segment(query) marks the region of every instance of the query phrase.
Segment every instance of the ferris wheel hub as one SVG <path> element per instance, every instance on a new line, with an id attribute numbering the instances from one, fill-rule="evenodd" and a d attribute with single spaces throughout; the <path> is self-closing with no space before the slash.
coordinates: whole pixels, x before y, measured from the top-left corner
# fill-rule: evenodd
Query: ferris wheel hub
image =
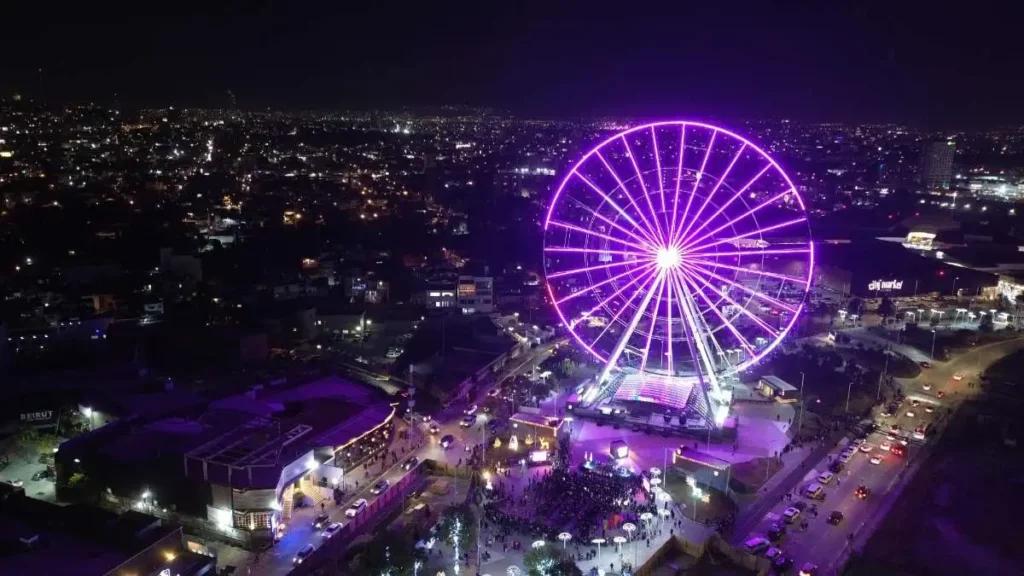
<path id="1" fill-rule="evenodd" d="M 678 268 L 680 266 L 682 259 L 679 249 L 673 246 L 659 248 L 656 255 L 656 263 L 658 268 L 662 270 L 669 270 Z"/>

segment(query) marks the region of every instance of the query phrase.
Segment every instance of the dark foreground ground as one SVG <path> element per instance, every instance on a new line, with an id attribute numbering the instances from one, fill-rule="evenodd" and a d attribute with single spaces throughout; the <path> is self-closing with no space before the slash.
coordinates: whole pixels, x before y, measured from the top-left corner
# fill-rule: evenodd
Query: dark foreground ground
<path id="1" fill-rule="evenodd" d="M 1024 408 L 1024 376 L 1020 385 L 1012 386 L 991 386 L 986 394 L 962 406 L 931 457 L 903 490 L 897 501 L 860 556 L 851 559 L 844 575 L 869 575 L 1024 574 L 1024 548 L 1021 544 L 1021 527 L 1024 520 L 1024 454 L 1020 444 L 1016 447 L 1007 446 L 1004 439 L 1015 435 L 1013 422 L 1018 421 Z"/>

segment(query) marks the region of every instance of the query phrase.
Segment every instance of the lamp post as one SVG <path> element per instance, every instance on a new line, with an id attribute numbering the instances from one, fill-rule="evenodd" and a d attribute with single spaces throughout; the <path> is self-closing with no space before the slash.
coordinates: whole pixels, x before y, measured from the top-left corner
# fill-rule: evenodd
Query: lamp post
<path id="1" fill-rule="evenodd" d="M 598 555 L 597 559 L 599 563 L 601 559 L 601 545 L 607 541 L 603 538 L 595 538 L 591 540 L 592 543 L 597 545 L 598 549 Z"/>
<path id="2" fill-rule="evenodd" d="M 558 540 L 562 541 L 563 545 L 563 550 L 565 550 L 567 542 L 572 539 L 572 535 L 567 532 L 563 532 L 557 535 Z"/>
<path id="3" fill-rule="evenodd" d="M 796 435 L 799 436 L 802 426 L 802 417 L 804 410 L 804 397 L 803 390 L 804 392 L 805 373 L 801 371 L 800 398 L 800 411 L 798 415 L 798 421 L 797 426 Z"/>
<path id="4" fill-rule="evenodd" d="M 637 561 L 637 542 L 633 539 L 632 534 L 636 531 L 637 527 L 634 523 L 627 523 L 622 526 L 623 530 L 627 533 L 629 539 L 633 540 L 634 554 L 634 561 L 633 565 L 635 566 Z"/>
<path id="5" fill-rule="evenodd" d="M 959 278 L 958 277 L 954 277 L 952 287 L 952 294 L 955 298 L 956 296 L 956 290 L 955 285 Z"/>
<path id="6" fill-rule="evenodd" d="M 934 351 L 935 347 L 936 333 L 937 335 L 936 330 L 932 329 L 931 331 L 933 335 L 931 347 L 931 356 L 934 360 L 935 356 L 935 352 Z"/>

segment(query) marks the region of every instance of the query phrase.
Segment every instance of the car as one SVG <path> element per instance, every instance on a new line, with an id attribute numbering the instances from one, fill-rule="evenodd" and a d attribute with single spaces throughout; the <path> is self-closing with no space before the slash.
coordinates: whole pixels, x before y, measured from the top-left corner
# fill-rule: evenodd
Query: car
<path id="1" fill-rule="evenodd" d="M 353 518 L 366 509 L 367 505 L 366 499 L 360 499 L 356 501 L 346 509 L 345 514 L 348 518 Z"/>
<path id="2" fill-rule="evenodd" d="M 912 399 L 911 402 L 911 406 L 913 407 L 917 407 L 920 405 L 920 401 L 916 399 Z"/>
<path id="3" fill-rule="evenodd" d="M 40 481 L 44 479 L 45 477 L 45 470 L 41 470 L 43 471 L 38 471 L 33 474 L 31 478 L 34 481 Z"/>
<path id="4" fill-rule="evenodd" d="M 752 554 L 758 554 L 764 551 L 769 547 L 770 543 L 765 537 L 752 537 L 744 542 L 744 547 L 746 551 Z"/>
<path id="5" fill-rule="evenodd" d="M 440 429 L 440 428 L 437 423 L 433 423 L 429 426 L 428 430 L 431 435 L 435 435 L 439 433 Z"/>
<path id="6" fill-rule="evenodd" d="M 371 487 L 370 492 L 373 494 L 378 495 L 386 491 L 389 486 L 389 481 L 386 479 L 381 479 Z"/>
<path id="7" fill-rule="evenodd" d="M 930 383 L 926 383 L 922 384 L 922 389 L 926 391 L 927 391 L 931 390 L 932 386 Z"/>
<path id="8" fill-rule="evenodd" d="M 452 435 L 446 435 L 440 439 L 440 443 L 442 448 L 446 449 L 450 447 L 454 444 L 455 440 Z"/>
<path id="9" fill-rule="evenodd" d="M 791 568 L 794 563 L 793 558 L 785 554 L 780 554 L 773 562 L 773 570 L 779 574 L 787 572 Z"/>
<path id="10" fill-rule="evenodd" d="M 788 507 L 782 514 L 782 515 L 786 523 L 794 523 L 801 513 L 797 508 L 793 507 Z"/>
<path id="11" fill-rule="evenodd" d="M 22 487 L 24 482 L 20 479 L 14 479 L 8 481 L 9 484 L 15 487 Z"/>
<path id="12" fill-rule="evenodd" d="M 474 415 L 477 411 L 479 408 L 477 404 L 472 404 L 465 412 L 465 414 L 470 415 Z"/>
<path id="13" fill-rule="evenodd" d="M 877 465 L 881 463 L 883 459 L 881 455 L 879 454 L 875 454 L 870 457 L 870 460 L 871 464 Z"/>
<path id="14" fill-rule="evenodd" d="M 845 451 L 838 456 L 839 462 L 843 463 L 847 463 L 853 456 L 854 452 L 850 451 Z"/>
<path id="15" fill-rule="evenodd" d="M 833 480 L 834 476 L 831 472 L 823 472 L 818 475 L 817 479 L 820 484 L 827 485 Z"/>
<path id="16" fill-rule="evenodd" d="M 925 438 L 926 429 L 923 427 L 917 427 L 911 436 L 916 440 L 923 441 Z"/>
<path id="17" fill-rule="evenodd" d="M 953 375 L 953 379 L 956 381 L 962 381 L 964 377 L 964 375 L 963 374 L 958 372 Z"/>
<path id="18" fill-rule="evenodd" d="M 323 531 L 322 536 L 326 539 L 328 539 L 339 532 L 343 526 L 343 524 L 338 522 L 333 522 Z"/>
<path id="19" fill-rule="evenodd" d="M 785 523 L 773 522 L 767 534 L 767 536 L 771 541 L 776 542 L 782 539 L 786 535 L 787 531 Z"/>
<path id="20" fill-rule="evenodd" d="M 905 455 L 906 451 L 905 446 L 898 444 L 892 446 L 891 453 L 896 456 L 901 456 Z"/>
<path id="21" fill-rule="evenodd" d="M 313 528 L 318 530 L 324 528 L 329 522 L 329 516 L 326 514 L 321 514 L 314 518 L 312 524 Z"/>
<path id="22" fill-rule="evenodd" d="M 834 474 L 839 474 L 843 470 L 844 466 L 843 462 L 837 460 L 832 462 L 829 467 L 830 472 Z"/>
<path id="23" fill-rule="evenodd" d="M 410 458 L 403 463 L 403 470 L 407 471 L 410 470 L 417 465 L 419 461 L 416 456 Z"/>
<path id="24" fill-rule="evenodd" d="M 850 441 L 849 445 L 854 447 L 858 447 L 867 441 L 863 438 L 856 438 L 851 441 Z"/>
<path id="25" fill-rule="evenodd" d="M 843 512 L 837 510 L 830 513 L 827 519 L 827 522 L 832 525 L 837 525 L 841 523 L 844 518 Z"/>
<path id="26" fill-rule="evenodd" d="M 870 492 L 870 490 L 864 485 L 859 485 L 855 491 L 855 497 L 858 499 L 866 499 Z"/>
<path id="27" fill-rule="evenodd" d="M 921 361 L 920 363 L 919 361 L 919 366 L 924 369 L 928 369 L 932 367 L 931 363 L 927 361 Z"/>
<path id="28" fill-rule="evenodd" d="M 799 576 L 817 576 L 819 569 L 817 565 L 810 562 L 805 562 L 801 567 L 799 572 Z"/>
<path id="29" fill-rule="evenodd" d="M 944 398 L 945 394 L 945 392 L 940 390 L 941 391 L 937 391 L 936 396 L 940 399 Z"/>
<path id="30" fill-rule="evenodd" d="M 906 416 L 910 418 L 914 418 L 916 416 L 915 412 L 911 411 L 907 411 L 906 414 Z"/>
<path id="31" fill-rule="evenodd" d="M 467 415 L 460 420 L 460 426 L 466 428 L 470 427 L 474 425 L 476 421 L 476 415 Z"/>
<path id="32" fill-rule="evenodd" d="M 816 482 L 812 482 L 803 488 L 802 493 L 805 497 L 812 499 L 823 500 L 825 496 L 824 490 L 822 486 Z"/>
<path id="33" fill-rule="evenodd" d="M 498 388 L 494 388 L 489 391 L 488 390 L 487 396 L 491 397 L 495 397 L 496 396 L 500 393 L 500 389 Z"/>
<path id="34" fill-rule="evenodd" d="M 297 553 L 293 558 L 293 564 L 297 565 L 302 563 L 304 561 L 315 551 L 315 547 L 311 544 L 308 544 L 301 549 Z"/>
<path id="35" fill-rule="evenodd" d="M 934 407 L 933 407 L 929 405 L 924 407 L 925 412 L 930 414 L 934 412 Z"/>
<path id="36" fill-rule="evenodd" d="M 859 448 L 860 451 L 866 453 L 870 453 L 874 448 L 874 446 L 870 444 L 864 443 L 866 444 L 862 444 Z"/>
<path id="37" fill-rule="evenodd" d="M 770 560 L 774 561 L 779 556 L 783 555 L 783 551 L 776 547 L 771 547 L 765 552 L 764 557 Z"/>
<path id="38" fill-rule="evenodd" d="M 883 441 L 879 446 L 880 449 L 884 451 L 890 451 L 892 447 L 892 443 L 891 442 L 887 440 L 888 441 Z"/>

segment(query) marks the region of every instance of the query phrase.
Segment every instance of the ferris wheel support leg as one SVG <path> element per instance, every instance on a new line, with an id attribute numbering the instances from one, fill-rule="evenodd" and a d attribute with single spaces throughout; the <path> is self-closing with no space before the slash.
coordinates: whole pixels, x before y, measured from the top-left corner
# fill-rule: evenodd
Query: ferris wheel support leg
<path id="1" fill-rule="evenodd" d="M 665 275 L 663 272 L 659 274 L 650 290 L 646 294 L 640 306 L 639 306 L 631 319 L 627 329 L 622 332 L 597 382 L 600 385 L 606 382 L 611 372 L 614 368 L 626 345 L 630 337 L 636 329 L 645 311 L 654 295 L 658 292 L 661 284 L 665 279 Z"/>
<path id="2" fill-rule="evenodd" d="M 715 372 L 715 364 L 707 348 L 707 343 L 702 332 L 696 322 L 697 315 L 697 308 L 692 294 L 688 289 L 684 282 L 680 282 L 680 292 L 679 302 L 683 306 L 685 323 L 691 335 L 690 339 L 691 351 L 698 367 L 698 379 L 700 383 L 700 392 L 708 409 L 707 421 L 709 428 L 715 425 L 714 415 L 715 405 L 710 400 L 708 387 L 714 394 L 716 398 L 720 393 L 719 386 Z M 705 376 L 707 381 L 710 386 L 704 386 Z"/>

